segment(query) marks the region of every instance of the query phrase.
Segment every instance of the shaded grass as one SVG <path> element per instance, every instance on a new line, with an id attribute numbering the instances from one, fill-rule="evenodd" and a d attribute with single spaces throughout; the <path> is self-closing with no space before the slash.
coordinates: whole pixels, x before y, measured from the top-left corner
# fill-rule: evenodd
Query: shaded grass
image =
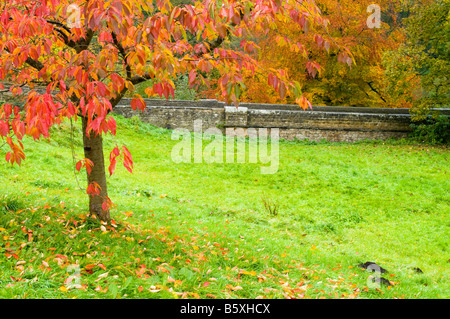
<path id="1" fill-rule="evenodd" d="M 111 212 L 116 225 L 102 225 L 86 213 L 87 199 L 83 190 L 79 190 L 73 171 L 69 123 L 54 129 L 54 140 L 38 142 L 26 141 L 25 146 L 28 157 L 21 168 L 0 163 L 0 246 L 0 298 L 176 298 L 285 298 L 290 297 L 325 298 L 449 298 L 450 227 L 449 210 L 449 149 L 415 144 L 407 141 L 344 143 L 280 142 L 280 168 L 274 175 L 262 175 L 260 169 L 263 164 L 215 164 L 173 163 L 170 153 L 177 141 L 172 141 L 170 131 L 118 116 L 118 137 L 105 136 L 105 150 L 111 150 L 116 143 L 125 144 L 132 151 L 135 167 L 133 175 L 120 166 L 108 181 L 110 196 L 118 206 Z M 366 261 L 375 261 L 390 271 L 386 277 L 393 283 L 393 287 L 367 288 L 368 273 L 355 266 Z M 72 275 L 69 266 L 75 264 L 80 268 L 81 287 L 67 290 L 65 281 Z M 276 216 L 266 210 L 261 195 L 278 204 Z M 75 125 L 75 153 L 81 159 L 80 128 Z M 80 186 L 85 187 L 84 174 L 78 174 Z M 413 271 L 414 266 L 423 269 L 423 275 Z"/>

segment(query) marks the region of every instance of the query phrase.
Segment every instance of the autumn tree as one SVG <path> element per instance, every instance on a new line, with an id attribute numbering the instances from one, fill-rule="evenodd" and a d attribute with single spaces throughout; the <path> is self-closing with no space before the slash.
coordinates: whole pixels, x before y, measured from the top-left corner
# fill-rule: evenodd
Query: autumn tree
<path id="1" fill-rule="evenodd" d="M 2 0 L 0 8 L 0 80 L 10 79 L 14 84 L 9 90 L 14 94 L 21 94 L 21 86 L 26 85 L 31 88 L 22 108 L 9 102 L 0 106 L 0 136 L 11 148 L 5 155 L 7 162 L 20 164 L 25 157 L 22 140 L 26 135 L 36 139 L 51 137 L 51 127 L 67 119 L 82 120 L 84 157 L 76 165 L 77 170 L 86 169 L 90 212 L 105 221 L 110 220 L 111 201 L 108 195 L 102 135 L 106 133 L 116 135 L 116 123 L 111 114 L 118 103 L 127 92 L 132 92 L 131 108 L 144 110 L 146 106 L 143 97 L 135 92 L 135 85 L 151 79 L 154 83 L 144 91 L 149 96 L 174 97 L 174 80 L 181 74 L 188 74 L 190 87 L 207 83 L 206 74 L 214 70 L 220 74 L 218 85 L 226 101 L 237 104 L 243 87 L 242 70 L 265 73 L 269 83 L 280 96 L 292 95 L 303 108 L 310 104 L 302 94 L 299 83 L 290 79 L 286 72 L 272 68 L 263 71 L 251 54 L 257 45 L 246 36 L 255 24 L 263 31 L 275 28 L 275 21 L 283 19 L 304 28 L 309 26 L 312 38 L 326 32 L 327 21 L 322 18 L 313 0 L 296 1 L 264 0 L 245 1 L 241 0 L 206 0 L 188 4 L 181 2 L 174 6 L 170 1 L 157 0 L 153 2 L 132 0 L 48 0 L 40 1 Z M 119 159 L 131 173 L 133 166 L 131 154 L 125 146 L 116 145 L 109 153 L 108 174 L 113 174 Z M 230 35 L 242 39 L 237 49 L 221 48 L 222 44 Z M 46 87 L 46 92 L 42 93 L 35 89 L 37 85 Z M 288 47 L 301 47 L 301 43 L 289 42 Z"/>
<path id="2" fill-rule="evenodd" d="M 262 67 L 284 69 L 296 80 L 300 82 L 309 100 L 315 104 L 357 106 L 380 106 L 384 107 L 399 106 L 407 107 L 399 100 L 393 100 L 387 95 L 382 57 L 384 52 L 397 48 L 404 39 L 404 33 L 399 24 L 397 13 L 401 1 L 389 0 L 377 1 L 381 16 L 380 28 L 368 26 L 367 20 L 373 12 L 369 7 L 374 1 L 366 0 L 357 1 L 349 0 L 321 0 L 316 3 L 323 17 L 330 21 L 326 33 L 332 37 L 310 36 L 311 29 L 292 24 L 289 20 L 281 19 L 275 21 L 276 27 L 266 30 L 253 25 L 254 35 L 260 49 L 258 59 Z M 282 103 L 294 103 L 293 99 L 281 99 L 279 95 L 267 85 L 266 78 L 260 75 L 244 74 L 249 80 L 242 99 L 249 102 Z M 353 53 L 354 64 L 344 54 L 347 49 Z M 301 46 L 293 47 L 289 45 L 290 41 L 300 42 Z M 215 92 L 208 96 L 213 97 Z"/>

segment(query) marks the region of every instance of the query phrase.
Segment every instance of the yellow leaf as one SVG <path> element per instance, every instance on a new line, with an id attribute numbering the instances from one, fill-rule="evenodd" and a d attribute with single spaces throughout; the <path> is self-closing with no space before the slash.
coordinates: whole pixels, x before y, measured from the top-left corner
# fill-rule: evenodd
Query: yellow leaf
<path id="1" fill-rule="evenodd" d="M 67 292 L 69 290 L 64 286 L 62 286 L 58 289 L 63 292 Z"/>

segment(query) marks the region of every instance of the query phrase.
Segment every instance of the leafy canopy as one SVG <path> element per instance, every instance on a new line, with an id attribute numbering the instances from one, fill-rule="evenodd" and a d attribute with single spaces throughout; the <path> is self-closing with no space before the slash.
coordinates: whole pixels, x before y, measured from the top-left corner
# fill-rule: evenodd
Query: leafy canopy
<path id="1" fill-rule="evenodd" d="M 218 85 L 222 94 L 228 102 L 237 104 L 244 86 L 242 71 L 265 73 L 269 84 L 282 98 L 290 94 L 305 109 L 310 103 L 302 94 L 299 82 L 292 81 L 286 71 L 273 68 L 263 69 L 253 55 L 257 47 L 250 35 L 254 27 L 263 32 L 277 28 L 277 21 L 288 21 L 310 31 L 310 36 L 322 47 L 331 40 L 325 41 L 329 21 L 322 17 L 318 8 L 313 0 L 256 0 L 252 1 L 236 0 L 208 0 L 185 3 L 178 1 L 175 5 L 169 1 L 105 0 L 50 0 L 40 1 L 2 0 L 0 8 L 0 80 L 14 83 L 8 90 L 20 96 L 23 84 L 30 87 L 23 108 L 7 103 L 0 107 L 0 135 L 12 149 L 6 155 L 6 161 L 20 164 L 24 157 L 21 140 L 26 134 L 36 139 L 50 136 L 50 127 L 66 118 L 82 117 L 87 120 L 86 134 L 116 133 L 116 123 L 110 115 L 114 107 L 127 92 L 134 94 L 131 105 L 134 109 L 144 110 L 146 106 L 143 97 L 135 92 L 135 85 L 151 79 L 153 85 L 145 90 L 147 96 L 174 97 L 174 81 L 180 74 L 188 74 L 190 87 L 209 84 L 205 75 L 215 70 L 220 74 Z M 122 155 L 126 169 L 132 170 L 131 156 L 126 148 L 116 146 L 110 155 L 111 162 L 109 170 L 112 175 L 118 157 Z M 237 48 L 222 48 L 221 44 L 231 35 L 241 39 Z M 303 48 L 302 44 L 285 37 L 285 44 L 294 51 Z M 77 168 L 85 167 L 89 170 L 91 164 L 87 159 L 78 163 Z M 349 52 L 342 52 L 342 62 L 351 63 Z M 38 85 L 47 87 L 43 94 L 34 89 Z"/>

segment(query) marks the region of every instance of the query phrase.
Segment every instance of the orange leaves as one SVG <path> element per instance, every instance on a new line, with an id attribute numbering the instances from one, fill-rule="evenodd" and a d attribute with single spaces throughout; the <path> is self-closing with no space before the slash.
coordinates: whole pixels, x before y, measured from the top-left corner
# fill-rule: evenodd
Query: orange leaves
<path id="1" fill-rule="evenodd" d="M 242 287 L 238 285 L 239 286 L 234 286 L 230 284 L 227 284 L 225 288 L 230 290 L 233 291 L 237 291 L 243 289 Z"/>
<path id="2" fill-rule="evenodd" d="M 130 153 L 126 147 L 124 146 L 122 146 L 123 159 L 124 163 L 124 167 L 131 173 L 132 173 L 133 165 L 133 161 Z"/>
<path id="3" fill-rule="evenodd" d="M 182 284 L 182 281 L 181 280 L 177 280 L 173 278 L 170 276 L 167 277 L 167 282 L 169 283 L 173 283 L 175 287 L 178 286 Z M 209 282 L 206 282 L 202 285 L 205 287 L 209 285 Z"/>
<path id="4" fill-rule="evenodd" d="M 161 97 L 164 96 L 168 100 L 171 94 L 173 98 L 175 97 L 174 86 L 173 82 L 171 83 L 167 82 L 159 82 L 154 84 L 152 89 L 154 93 L 155 93 L 161 96 Z"/>
<path id="5" fill-rule="evenodd" d="M 116 165 L 117 161 L 116 158 L 120 155 L 120 151 L 118 147 L 116 147 L 111 151 L 110 156 L 110 164 L 108 169 L 111 177 L 112 173 L 113 175 Z"/>
<path id="6" fill-rule="evenodd" d="M 112 38 L 111 33 L 106 31 L 103 31 L 99 33 L 99 35 L 98 40 L 102 42 L 112 42 Z"/>
<path id="7" fill-rule="evenodd" d="M 21 228 L 22 232 L 28 236 L 28 242 L 32 242 L 33 240 L 33 231 L 30 229 L 25 228 L 27 227 L 21 226 Z"/>
<path id="8" fill-rule="evenodd" d="M 94 182 L 93 182 L 89 184 L 86 190 L 86 193 L 89 195 L 93 195 L 91 196 L 98 195 L 96 196 L 100 195 L 101 188 L 98 183 Z"/>
<path id="9" fill-rule="evenodd" d="M 99 98 L 93 97 L 89 99 L 87 105 L 85 102 L 84 96 L 80 101 L 79 106 L 81 110 L 82 115 L 88 118 L 87 123 L 86 132 L 84 133 L 89 134 L 92 130 L 96 135 L 102 132 L 106 133 L 110 130 L 113 135 L 115 135 L 116 125 L 115 120 L 111 118 L 107 118 L 107 116 L 112 109 L 112 106 L 109 100 L 104 98 Z"/>
<path id="10" fill-rule="evenodd" d="M 93 273 L 92 269 L 96 267 L 98 267 L 104 270 L 105 272 L 107 268 L 103 264 L 99 263 L 100 264 L 89 264 L 84 267 L 84 268 L 87 272 L 91 274 Z"/>
<path id="11" fill-rule="evenodd" d="M 249 41 L 245 39 L 243 39 L 242 41 L 241 39 L 240 47 L 244 49 L 245 52 L 249 53 L 253 53 L 258 46 L 252 41 Z"/>
<path id="12" fill-rule="evenodd" d="M 146 105 L 143 99 L 140 95 L 136 94 L 135 93 L 135 97 L 131 100 L 131 108 L 134 110 L 138 109 L 142 111 L 143 111 L 146 109 Z"/>
<path id="13" fill-rule="evenodd" d="M 116 92 L 118 92 L 122 91 L 125 83 L 125 80 L 120 76 L 116 73 L 112 73 L 110 76 L 111 81 L 110 85 L 112 86 L 112 90 Z"/>
<path id="14" fill-rule="evenodd" d="M 112 135 L 116 135 L 116 122 L 114 118 L 112 117 L 110 117 L 110 118 L 106 120 L 106 124 L 107 130 L 109 130 L 110 131 Z M 105 132 L 106 134 L 106 131 Z"/>
<path id="15" fill-rule="evenodd" d="M 228 35 L 228 31 L 227 26 L 226 24 L 220 24 L 217 26 L 217 30 L 219 34 L 222 38 L 224 38 Z"/>
<path id="16" fill-rule="evenodd" d="M 110 174 L 110 176 L 114 173 L 117 162 L 117 158 L 122 154 L 124 167 L 131 173 L 132 173 L 133 166 L 133 162 L 132 157 L 128 149 L 124 146 L 122 146 L 120 150 L 119 147 L 116 147 L 111 151 L 110 156 L 110 164 L 108 169 Z"/>
<path id="17" fill-rule="evenodd" d="M 281 99 L 284 99 L 289 92 L 290 92 L 288 86 L 288 85 L 292 85 L 288 82 L 285 72 L 280 71 L 278 75 L 271 73 L 268 76 L 268 84 L 273 87 L 275 91 L 279 93 Z"/>
<path id="18" fill-rule="evenodd" d="M 188 83 L 190 88 L 192 88 L 194 86 L 196 77 L 197 75 L 197 73 L 195 69 L 193 69 L 189 72 L 188 79 Z"/>
<path id="19" fill-rule="evenodd" d="M 7 144 L 10 146 L 11 150 L 10 152 L 7 152 L 5 157 L 6 161 L 11 163 L 12 164 L 17 163 L 19 166 L 25 157 L 23 150 L 23 144 L 19 141 L 18 140 L 18 144 L 12 141 L 11 137 L 7 137 Z"/>
<path id="20" fill-rule="evenodd" d="M 318 71 L 320 74 L 321 69 L 320 65 L 315 61 L 308 61 L 306 64 L 306 68 L 309 74 L 314 78 Z"/>
<path id="21" fill-rule="evenodd" d="M 78 172 L 79 172 L 82 167 L 85 167 L 88 174 L 90 174 L 92 170 L 93 164 L 94 163 L 90 160 L 86 158 L 84 158 L 77 162 L 75 167 Z"/>
<path id="22" fill-rule="evenodd" d="M 352 63 L 352 59 L 347 52 L 340 52 L 337 59 L 339 63 L 340 62 L 346 64 L 350 67 Z"/>
<path id="23" fill-rule="evenodd" d="M 228 103 L 231 101 L 233 102 L 235 106 L 238 106 L 238 101 L 241 94 L 241 88 L 244 87 L 242 74 L 231 72 L 222 76 L 218 81 L 219 87 L 222 92 L 222 96 L 226 98 Z"/>
<path id="24" fill-rule="evenodd" d="M 310 101 L 303 95 L 296 99 L 296 103 L 303 109 L 312 108 Z"/>
<path id="25" fill-rule="evenodd" d="M 103 211 L 109 211 L 111 208 L 116 206 L 111 200 L 109 197 L 105 197 L 107 198 L 103 201 L 102 206 Z M 103 225 L 102 227 L 104 227 Z M 105 229 L 104 231 L 106 231 Z"/>
<path id="26" fill-rule="evenodd" d="M 13 253 L 5 253 L 5 255 L 7 258 L 14 257 L 15 259 L 19 259 L 19 256 L 17 254 Z"/>
<path id="27" fill-rule="evenodd" d="M 321 48 L 323 45 L 325 41 L 321 35 L 319 34 L 315 34 L 314 36 L 314 40 L 319 48 Z"/>
<path id="28" fill-rule="evenodd" d="M 242 268 L 239 272 L 240 275 L 244 275 L 255 276 L 257 275 L 256 271 L 247 271 L 243 269 Z"/>

